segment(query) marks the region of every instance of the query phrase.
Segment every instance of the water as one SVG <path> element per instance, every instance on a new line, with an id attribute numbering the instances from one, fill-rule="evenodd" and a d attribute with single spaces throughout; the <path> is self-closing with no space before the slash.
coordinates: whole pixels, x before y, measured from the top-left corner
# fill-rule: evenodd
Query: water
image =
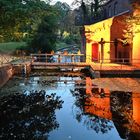
<path id="1" fill-rule="evenodd" d="M 63 75 L 59 74 L 59 76 L 39 76 L 35 74 L 28 78 L 15 77 L 8 82 L 0 91 L 0 97 L 1 95 L 0 104 L 0 139 L 35 139 L 62 140 L 78 140 L 76 139 L 85 140 L 122 140 L 126 139 L 133 140 L 140 140 L 140 117 L 139 113 L 140 99 L 140 94 L 138 93 L 111 91 L 107 89 L 99 89 L 96 85 L 92 84 L 92 80 L 88 77 L 83 76 L 83 74 L 78 73 L 73 75 L 71 72 L 68 77 Z"/>

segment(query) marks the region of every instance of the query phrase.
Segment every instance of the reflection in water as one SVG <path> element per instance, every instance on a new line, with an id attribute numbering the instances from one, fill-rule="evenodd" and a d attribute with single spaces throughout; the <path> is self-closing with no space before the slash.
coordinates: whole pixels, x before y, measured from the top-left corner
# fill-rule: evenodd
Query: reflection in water
<path id="1" fill-rule="evenodd" d="M 11 95 L 3 97 L 0 100 L 0 139 L 18 139 L 16 140 L 25 139 L 47 139 L 49 132 L 59 127 L 59 125 L 56 120 L 55 111 L 56 109 L 60 109 L 62 106 L 63 101 L 59 97 L 54 94 L 48 95 L 46 95 L 45 91 L 39 91 L 41 92 L 33 91 L 35 92 L 31 92 L 27 95 L 28 94 L 22 94 L 18 93 Z"/>
<path id="2" fill-rule="evenodd" d="M 101 132 L 102 134 L 106 133 L 113 128 L 111 121 L 104 117 L 102 117 L 98 114 L 101 114 L 103 110 L 101 110 L 103 109 L 98 107 L 98 102 L 93 102 L 95 101 L 90 100 L 91 96 L 87 94 L 85 94 L 85 89 L 80 89 L 76 90 L 72 92 L 73 96 L 75 96 L 76 99 L 75 102 L 76 107 L 80 108 L 78 109 L 77 109 L 75 113 L 76 113 L 75 116 L 78 122 L 83 122 L 85 126 L 89 129 L 93 129 L 97 133 Z"/>
<path id="3" fill-rule="evenodd" d="M 129 92 L 111 92 L 111 107 L 113 119 L 115 125 L 120 135 L 123 139 L 134 140 L 140 139 L 140 117 L 139 113 L 140 101 L 140 96 L 138 94 Z"/>
<path id="4" fill-rule="evenodd" d="M 7 84 L 0 92 L 0 139 L 35 139 L 66 140 L 70 139 L 77 140 L 75 139 L 86 140 L 107 140 L 111 138 L 113 140 L 139 140 L 140 136 L 140 117 L 139 113 L 140 101 L 140 94 L 128 92 L 124 92 L 112 91 L 105 89 L 97 87 L 92 81 L 89 77 L 85 77 L 81 74 L 77 75 L 77 73 L 72 74 L 70 73 L 66 76 L 62 76 L 61 73 L 60 76 L 50 76 L 50 74 L 41 76 L 33 76 L 25 79 L 18 77 L 11 79 Z M 25 94 L 19 94 L 9 95 L 16 91 L 21 91 Z M 29 90 L 38 90 L 36 91 L 45 90 L 40 92 L 29 92 Z M 7 94 L 7 96 L 1 98 L 1 96 Z M 63 108 L 62 108 L 62 100 L 64 101 Z M 61 108 L 60 112 L 55 110 Z M 61 96 L 61 101 L 60 99 L 58 96 Z M 24 92 L 26 88 L 27 92 Z M 80 135 L 82 131 L 83 135 Z M 57 93 L 53 94 L 50 93 Z M 75 122 L 78 121 L 79 123 Z"/>
<path id="5" fill-rule="evenodd" d="M 85 125 L 89 128 L 95 130 L 98 134 L 99 132 L 106 133 L 112 128 L 110 121 L 112 119 L 118 131 L 120 136 L 122 139 L 133 140 L 139 140 L 140 138 L 140 117 L 139 113 L 140 101 L 140 95 L 136 93 L 126 92 L 121 92 L 117 91 L 111 92 L 108 90 L 100 88 L 93 88 L 92 80 L 90 78 L 86 78 L 86 89 L 76 89 L 72 91 L 72 95 L 76 98 L 75 103 L 75 104 L 78 108 L 76 112 L 75 116 L 78 122 L 84 122 Z"/>

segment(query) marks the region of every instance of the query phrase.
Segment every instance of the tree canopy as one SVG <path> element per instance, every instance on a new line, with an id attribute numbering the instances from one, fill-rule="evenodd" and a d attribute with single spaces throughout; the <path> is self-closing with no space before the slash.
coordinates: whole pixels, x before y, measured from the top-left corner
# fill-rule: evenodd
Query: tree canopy
<path id="1" fill-rule="evenodd" d="M 36 51 L 40 50 L 44 52 L 49 52 L 53 49 L 54 50 L 56 42 L 58 39 L 63 41 L 64 37 L 68 37 L 72 38 L 73 36 L 77 36 L 78 31 L 79 32 L 77 27 L 75 27 L 74 22 L 74 12 L 70 10 L 70 6 L 66 3 L 58 2 L 54 5 L 50 5 L 50 0 L 44 0 L 46 1 L 38 0 L 0 0 L 0 14 L 1 12 L 0 19 L 0 41 L 6 42 L 11 41 L 27 41 L 30 47 L 30 50 Z"/>
<path id="2" fill-rule="evenodd" d="M 103 5 L 109 1 L 110 0 L 81 0 L 83 1 L 79 0 L 74 0 L 73 5 L 79 5 L 79 8 L 81 16 L 79 16 L 81 19 L 82 24 L 89 24 L 92 22 L 93 16 L 95 20 L 96 17 L 96 15 L 97 17 L 102 9 L 103 11 Z M 79 22 L 81 21 L 76 21 Z"/>
<path id="3" fill-rule="evenodd" d="M 23 35 L 23 33 L 33 33 L 38 23 L 39 22 L 41 21 L 41 17 L 45 15 L 47 9 L 47 5 L 44 1 L 36 0 L 15 0 L 0 0 L 0 14 L 1 12 L 0 19 L 0 27 L 1 37 L 2 35 L 4 39 L 9 40 L 19 40 Z"/>

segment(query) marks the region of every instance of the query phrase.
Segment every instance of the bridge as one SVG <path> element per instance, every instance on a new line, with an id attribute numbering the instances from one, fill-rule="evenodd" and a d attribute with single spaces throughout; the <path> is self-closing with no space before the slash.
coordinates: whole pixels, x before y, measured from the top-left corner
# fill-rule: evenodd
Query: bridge
<path id="1" fill-rule="evenodd" d="M 66 69 L 73 68 L 71 69 L 78 68 L 87 66 L 89 65 L 84 62 L 85 57 L 84 54 L 31 54 L 31 59 L 32 61 L 31 66 L 32 64 L 32 69 L 43 69 L 45 68 L 50 69 L 59 68 L 57 69 L 64 68 L 68 68 Z"/>
<path id="2" fill-rule="evenodd" d="M 7 57 L 3 55 L 0 55 L 0 63 L 1 65 L 8 64 L 16 66 L 14 65 L 26 65 L 27 63 L 25 62 L 28 62 L 28 66 L 30 65 L 31 67 L 31 69 L 50 69 L 66 70 L 70 70 L 74 71 L 84 69 L 82 68 L 88 67 L 93 74 L 98 73 L 99 75 L 106 76 L 108 77 L 109 75 L 113 77 L 119 77 L 123 75 L 125 78 L 125 76 L 136 77 L 140 77 L 140 60 L 132 60 L 134 63 L 134 61 L 136 62 L 132 65 L 128 64 L 128 62 L 124 60 L 120 62 L 120 60 L 116 60 L 118 61 L 118 64 L 115 60 L 116 63 L 110 63 L 112 62 L 108 59 L 109 60 L 104 60 L 104 62 L 101 61 L 97 62 L 85 62 L 85 60 L 91 59 L 90 57 L 86 56 L 83 54 L 32 54 L 29 56 L 25 56 L 17 57 L 9 56 Z"/>
<path id="3" fill-rule="evenodd" d="M 99 61 L 101 62 L 84 62 L 86 61 L 88 56 L 87 55 L 85 60 L 85 54 L 31 54 L 31 56 L 32 64 L 31 62 L 32 69 L 55 69 L 64 70 L 62 69 L 71 70 L 80 70 L 86 67 L 88 67 L 91 73 L 98 75 L 107 76 L 118 77 L 122 76 L 127 77 L 140 77 L 140 60 L 137 60 L 135 64 L 133 65 L 128 64 L 128 62 L 124 60 L 120 62 L 120 60 L 116 60 L 119 62 L 117 63 L 111 63 L 111 61 L 109 59 L 104 61 L 105 62 Z M 96 76 L 99 77 L 101 76 Z"/>

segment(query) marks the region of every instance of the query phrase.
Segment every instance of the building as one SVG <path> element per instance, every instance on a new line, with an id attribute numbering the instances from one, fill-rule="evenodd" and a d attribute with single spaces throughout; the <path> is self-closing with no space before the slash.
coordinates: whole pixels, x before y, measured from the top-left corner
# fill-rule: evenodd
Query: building
<path id="1" fill-rule="evenodd" d="M 85 92 L 87 96 L 87 97 L 84 101 L 83 105 L 83 109 L 84 113 L 82 114 L 89 114 L 94 116 L 98 116 L 99 118 L 103 118 L 108 120 L 112 120 L 119 134 L 122 139 L 132 139 L 139 140 L 140 136 L 140 116 L 139 111 L 140 101 L 139 94 L 137 93 L 118 91 L 109 91 L 111 90 L 95 87 L 97 86 L 93 87 L 93 85 L 92 81 L 88 76 L 86 79 L 86 87 Z"/>
<path id="2" fill-rule="evenodd" d="M 86 62 L 94 62 L 92 61 L 101 62 L 126 62 L 130 64 L 136 64 L 140 58 L 140 39 L 139 41 L 140 35 L 140 2 L 137 0 L 123 0 L 125 1 L 119 0 L 110 0 L 110 1 L 106 3 L 103 7 L 104 10 L 101 11 L 104 12 L 100 15 L 106 15 L 105 17 L 100 19 L 100 21 L 95 19 L 94 23 L 90 25 L 85 25 L 86 46 Z"/>

